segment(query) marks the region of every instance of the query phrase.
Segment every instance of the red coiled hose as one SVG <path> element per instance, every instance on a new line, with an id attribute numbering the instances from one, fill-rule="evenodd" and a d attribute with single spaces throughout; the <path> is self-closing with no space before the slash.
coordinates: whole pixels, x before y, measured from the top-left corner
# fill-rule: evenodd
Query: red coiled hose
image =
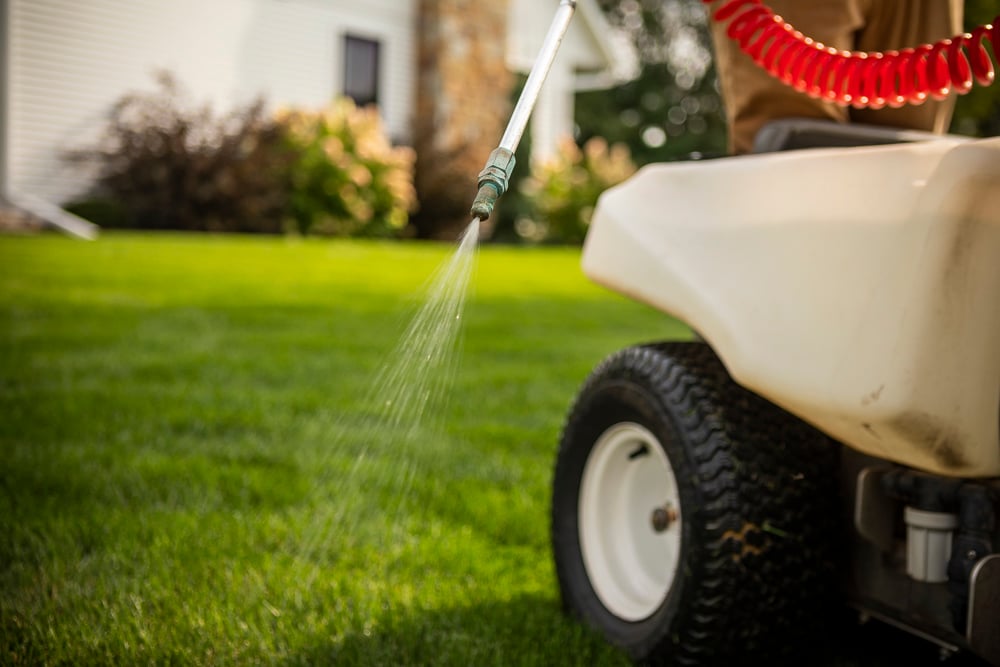
<path id="1" fill-rule="evenodd" d="M 1000 56 L 1000 14 L 991 23 L 955 37 L 898 51 L 876 52 L 857 52 L 841 51 L 816 42 L 795 29 L 759 0 L 727 0 L 713 15 L 714 21 L 728 22 L 727 33 L 755 62 L 775 77 L 812 97 L 860 108 L 900 107 L 906 104 L 920 104 L 928 98 L 943 99 L 952 91 L 964 94 L 972 88 L 974 80 L 982 85 L 990 85 L 995 77 L 994 67 L 986 48 L 987 41 L 991 42 L 994 60 Z M 703 0 L 707 5 L 717 0 Z"/>

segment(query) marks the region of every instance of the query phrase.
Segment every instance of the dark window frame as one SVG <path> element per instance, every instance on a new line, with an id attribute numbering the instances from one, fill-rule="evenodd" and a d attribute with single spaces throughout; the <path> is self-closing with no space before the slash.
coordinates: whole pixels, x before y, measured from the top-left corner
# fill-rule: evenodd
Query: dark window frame
<path id="1" fill-rule="evenodd" d="M 381 82 L 382 43 L 379 39 L 346 32 L 343 36 L 343 78 L 342 93 L 356 102 L 357 106 L 378 105 L 380 101 L 379 89 Z"/>

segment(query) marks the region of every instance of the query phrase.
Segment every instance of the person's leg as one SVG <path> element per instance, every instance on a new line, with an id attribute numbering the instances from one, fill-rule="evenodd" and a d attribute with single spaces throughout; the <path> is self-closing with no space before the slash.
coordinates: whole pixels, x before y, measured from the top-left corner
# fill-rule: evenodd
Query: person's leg
<path id="1" fill-rule="evenodd" d="M 727 118 L 730 152 L 745 153 L 750 151 L 758 130 L 769 121 L 781 118 L 800 117 L 826 119 L 842 122 L 848 121 L 848 109 L 829 102 L 813 99 L 773 78 L 740 50 L 739 45 L 725 34 L 726 25 L 712 22 L 712 33 L 721 90 Z M 804 34 L 828 46 L 843 50 L 854 49 L 856 33 L 864 26 L 864 11 L 869 0 L 764 0 L 767 6 Z M 929 2 L 944 2 L 944 0 L 925 0 Z"/>
<path id="2" fill-rule="evenodd" d="M 963 0 L 868 0 L 865 25 L 858 35 L 856 50 L 877 51 L 899 50 L 952 37 L 962 32 Z M 929 101 L 919 105 L 907 105 L 897 109 L 884 108 L 880 110 L 852 109 L 849 116 L 855 122 L 929 131 L 941 133 L 948 130 L 956 98 L 952 95 L 944 101 Z"/>

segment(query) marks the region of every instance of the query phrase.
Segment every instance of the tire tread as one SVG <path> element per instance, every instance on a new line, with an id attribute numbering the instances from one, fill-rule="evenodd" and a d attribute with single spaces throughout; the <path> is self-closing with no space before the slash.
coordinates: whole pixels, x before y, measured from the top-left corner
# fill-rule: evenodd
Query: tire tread
<path id="1" fill-rule="evenodd" d="M 829 533 L 836 500 L 836 444 L 811 427 L 734 383 L 718 358 L 707 345 L 695 343 L 662 343 L 628 348 L 604 360 L 587 379 L 564 426 L 552 494 L 564 492 L 559 463 L 581 445 L 574 438 L 590 417 L 591 403 L 610 382 L 624 383 L 650 393 L 674 422 L 688 457 L 699 506 L 682 510 L 686 520 L 695 521 L 698 541 L 683 568 L 689 570 L 680 608 L 669 626 L 625 646 L 635 659 L 681 665 L 721 664 L 757 656 L 774 659 L 791 637 L 804 635 L 803 618 L 818 618 L 834 573 L 835 555 Z M 583 617 L 567 590 L 566 565 L 557 553 L 556 564 L 565 605 Z M 553 542 L 557 549 L 571 537 L 565 533 L 571 524 L 557 518 L 553 502 Z"/>

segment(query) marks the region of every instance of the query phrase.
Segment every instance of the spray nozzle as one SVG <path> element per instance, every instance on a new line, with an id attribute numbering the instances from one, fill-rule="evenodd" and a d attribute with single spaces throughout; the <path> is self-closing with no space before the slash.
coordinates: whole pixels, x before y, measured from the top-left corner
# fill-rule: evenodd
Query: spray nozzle
<path id="1" fill-rule="evenodd" d="M 490 155 L 485 167 L 479 175 L 478 182 L 479 191 L 471 209 L 473 217 L 485 221 L 490 217 L 496 202 L 506 191 L 515 163 L 514 153 L 526 127 L 533 107 L 538 98 L 542 84 L 551 67 L 557 51 L 568 29 L 577 3 L 573 0 L 561 0 L 559 8 L 546 35 L 540 52 L 526 81 L 499 145 Z"/>
<path id="2" fill-rule="evenodd" d="M 508 189 L 509 179 L 513 171 L 515 163 L 515 158 L 512 151 L 501 146 L 492 151 L 483 170 L 479 173 L 478 182 L 479 190 L 471 209 L 472 216 L 484 221 L 490 217 L 496 202 Z"/>

